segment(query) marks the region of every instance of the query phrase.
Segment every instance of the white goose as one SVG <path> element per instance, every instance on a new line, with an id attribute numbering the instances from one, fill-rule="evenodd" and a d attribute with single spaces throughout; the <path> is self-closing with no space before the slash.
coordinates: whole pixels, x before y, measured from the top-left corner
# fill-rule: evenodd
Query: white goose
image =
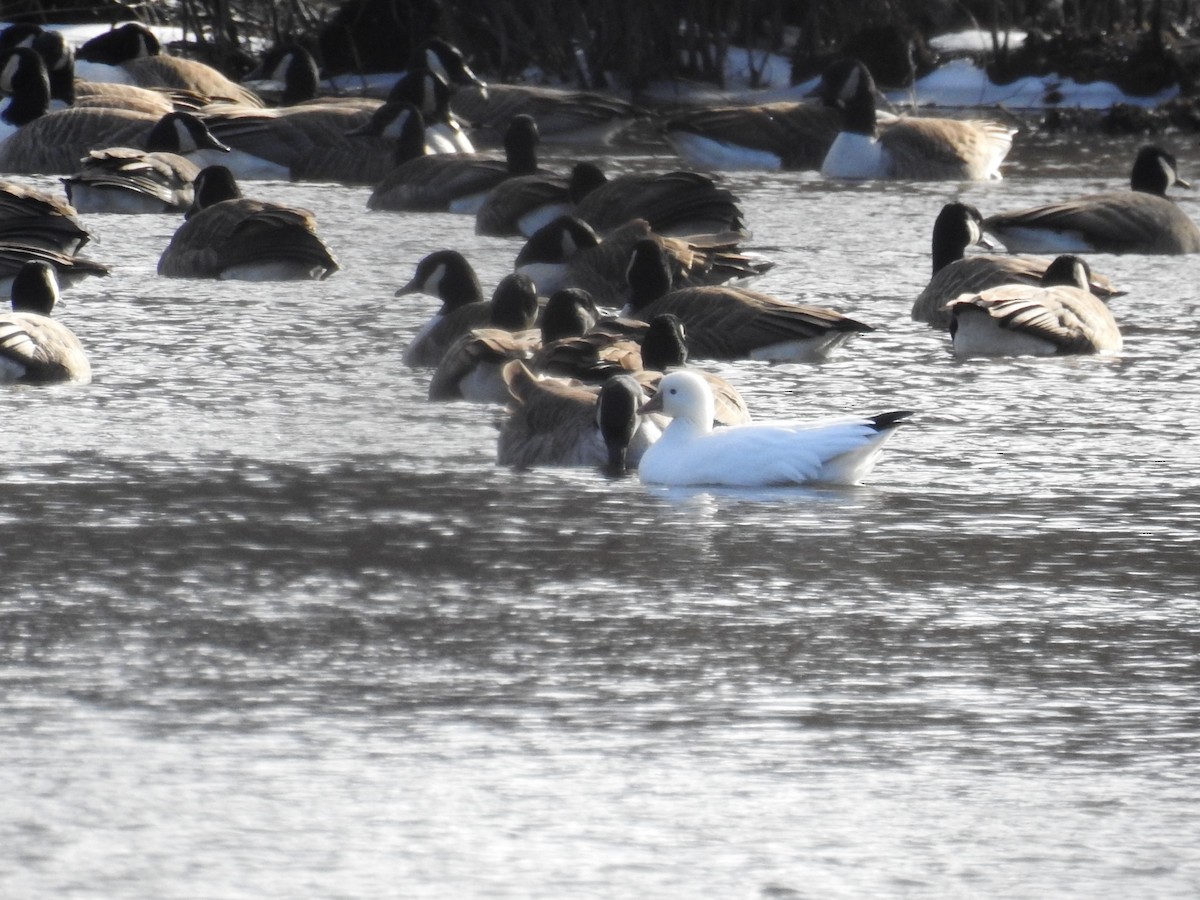
<path id="1" fill-rule="evenodd" d="M 723 486 L 756 487 L 807 483 L 855 484 L 870 472 L 883 445 L 911 411 L 894 411 L 871 417 L 831 419 L 806 422 L 768 422 L 713 428 L 713 396 L 707 382 L 692 370 L 678 370 L 663 377 L 656 396 L 638 410 L 643 414 L 659 411 L 672 419 L 659 440 L 644 453 L 639 468 L 639 477 L 644 483 L 674 486 Z"/>

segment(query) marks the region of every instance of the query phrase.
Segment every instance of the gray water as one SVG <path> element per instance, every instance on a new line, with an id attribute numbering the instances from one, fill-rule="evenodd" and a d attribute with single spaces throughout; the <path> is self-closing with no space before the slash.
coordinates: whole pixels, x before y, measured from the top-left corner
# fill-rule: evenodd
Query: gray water
<path id="1" fill-rule="evenodd" d="M 268 183 L 247 192 L 312 208 L 344 270 L 323 283 L 256 285 L 158 279 L 153 266 L 177 222 L 169 217 L 90 216 L 91 254 L 114 272 L 68 291 L 59 314 L 84 340 L 97 375 L 91 386 L 3 387 L 3 593 L 0 604 L 0 896 L 7 898 L 468 898 L 1193 897 L 1200 893 L 1200 676 L 1197 284 L 1195 259 L 1097 256 L 1092 262 L 1130 292 L 1112 304 L 1127 341 L 1119 358 L 953 361 L 944 336 L 909 322 L 910 304 L 929 276 L 929 227 L 943 202 L 963 196 L 987 212 L 1125 185 L 1133 141 L 1021 137 L 1005 182 L 967 185 L 829 185 L 813 174 L 731 174 L 760 251 L 778 264 L 757 286 L 784 297 L 832 306 L 878 326 L 824 366 L 714 365 L 741 388 L 759 418 L 918 409 L 862 488 L 663 491 L 577 469 L 515 473 L 495 466 L 496 409 L 425 401 L 428 373 L 404 368 L 399 351 L 437 301 L 391 295 L 429 250 L 463 249 L 489 289 L 510 267 L 517 242 L 476 237 L 467 217 L 365 212 L 366 189 Z M 616 168 L 673 168 L 672 156 L 635 152 L 608 161 Z M 1200 152 L 1183 138 L 1173 143 L 1185 175 L 1200 176 Z"/>

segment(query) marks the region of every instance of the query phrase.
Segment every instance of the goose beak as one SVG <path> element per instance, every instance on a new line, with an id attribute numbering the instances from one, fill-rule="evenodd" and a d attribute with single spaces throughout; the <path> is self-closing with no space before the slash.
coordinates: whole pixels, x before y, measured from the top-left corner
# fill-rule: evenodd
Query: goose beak
<path id="1" fill-rule="evenodd" d="M 1190 182 L 1182 178 L 1177 176 L 1175 181 L 1176 185 L 1186 189 L 1190 189 L 1194 186 Z"/>
<path id="2" fill-rule="evenodd" d="M 652 398 L 638 408 L 638 414 L 645 415 L 652 412 L 661 412 L 663 409 L 663 403 L 660 394 L 656 393 Z"/>

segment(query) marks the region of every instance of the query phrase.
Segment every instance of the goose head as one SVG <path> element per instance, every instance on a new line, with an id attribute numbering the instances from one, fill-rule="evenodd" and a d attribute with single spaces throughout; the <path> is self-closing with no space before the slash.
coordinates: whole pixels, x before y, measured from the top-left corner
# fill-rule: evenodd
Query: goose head
<path id="1" fill-rule="evenodd" d="M 467 304 L 483 301 L 483 291 L 475 270 L 463 255 L 455 250 L 439 250 L 426 256 L 419 261 L 415 272 L 410 281 L 395 292 L 395 297 L 418 293 L 422 293 L 438 297 L 443 303 L 442 312 Z"/>
<path id="2" fill-rule="evenodd" d="M 599 318 L 599 310 L 590 293 L 580 288 L 564 288 L 555 292 L 549 297 L 541 317 L 541 338 L 544 345 L 560 339 L 582 335 L 588 331 Z"/>
<path id="3" fill-rule="evenodd" d="M 557 218 L 538 229 L 526 242 L 519 252 L 515 262 L 516 267 L 533 264 L 562 264 L 580 252 L 600 244 L 601 239 L 592 227 L 578 218 L 567 215 Z"/>
<path id="4" fill-rule="evenodd" d="M 596 413 L 596 426 L 604 441 L 607 453 L 607 463 L 605 470 L 610 476 L 617 477 L 626 473 L 628 466 L 628 450 L 640 425 L 639 409 L 645 399 L 639 383 L 631 375 L 614 375 L 603 384 L 599 394 Z"/>
<path id="5" fill-rule="evenodd" d="M 950 263 L 963 258 L 965 250 L 970 246 L 978 244 L 988 246 L 983 234 L 983 217 L 977 208 L 969 204 L 958 202 L 944 204 L 934 224 L 932 239 L 932 252 L 933 272 L 936 273 Z"/>
<path id="6" fill-rule="evenodd" d="M 493 293 L 491 303 L 490 324 L 494 327 L 513 332 L 526 330 L 532 328 L 536 322 L 539 309 L 537 293 L 533 280 L 526 275 L 518 273 L 512 273 L 502 278 Z"/>
<path id="7" fill-rule="evenodd" d="M 540 135 L 536 122 L 532 116 L 525 114 L 520 114 L 513 117 L 505 131 L 504 146 L 509 173 L 513 175 L 534 174 L 538 168 L 536 148 L 540 141 Z"/>
<path id="8" fill-rule="evenodd" d="M 686 339 L 686 329 L 677 315 L 667 313 L 654 316 L 649 323 L 649 327 L 641 342 L 641 354 L 644 368 L 656 371 L 664 371 L 686 365 L 688 354 Z"/>
<path id="9" fill-rule="evenodd" d="M 116 65 L 134 59 L 151 56 L 160 55 L 162 50 L 161 42 L 149 28 L 140 22 L 130 22 L 93 37 L 80 46 L 76 54 L 77 59 L 93 63 Z"/>
<path id="10" fill-rule="evenodd" d="M 630 305 L 633 311 L 637 311 L 670 291 L 673 281 L 671 265 L 667 254 L 656 240 L 645 238 L 636 242 L 626 271 L 626 275 L 630 290 Z"/>
<path id="11" fill-rule="evenodd" d="M 200 169 L 193 182 L 194 200 L 184 218 L 190 218 L 206 208 L 227 200 L 238 199 L 242 196 L 240 189 L 233 174 L 226 166 L 214 165 Z"/>
<path id="12" fill-rule="evenodd" d="M 145 140 L 146 150 L 154 152 L 167 152 L 185 155 L 201 149 L 209 149 L 230 153 L 230 148 L 213 135 L 205 123 L 194 115 L 182 111 L 167 113 L 152 127 Z"/>
<path id="13" fill-rule="evenodd" d="M 279 101 L 281 105 L 288 106 L 318 98 L 320 91 L 320 75 L 319 68 L 311 52 L 300 43 L 290 42 L 273 47 L 264 54 L 258 66 L 244 77 L 244 82 L 265 82 L 268 89 L 280 92 Z"/>
<path id="14" fill-rule="evenodd" d="M 11 306 L 14 311 L 34 313 L 45 316 L 50 316 L 60 297 L 59 286 L 54 268 L 47 262 L 40 260 L 28 260 L 19 269 L 13 280 L 11 290 Z"/>
<path id="15" fill-rule="evenodd" d="M 449 121 L 450 86 L 442 76 L 426 67 L 409 69 L 395 83 L 386 98 L 386 102 L 407 103 L 415 107 L 421 114 L 425 122 L 444 122 Z"/>
<path id="16" fill-rule="evenodd" d="M 711 388 L 705 379 L 694 371 L 681 369 L 669 373 L 662 378 L 654 396 L 639 408 L 639 412 L 644 415 L 653 412 L 659 412 L 697 432 L 711 432 L 715 415 L 715 402 Z"/>
<path id="17" fill-rule="evenodd" d="M 458 47 L 441 38 L 429 38 L 419 46 L 413 61 L 413 67 L 425 67 L 441 76 L 451 87 L 475 86 L 486 95 L 487 84 L 475 74 L 467 63 L 463 54 Z"/>
<path id="18" fill-rule="evenodd" d="M 1173 184 L 1189 189 L 1192 185 L 1178 176 L 1176 157 L 1159 147 L 1151 145 L 1140 149 L 1135 159 L 1131 173 L 1131 190 L 1163 196 Z"/>
<path id="19" fill-rule="evenodd" d="M 847 57 L 834 62 L 825 69 L 818 85 L 809 95 L 819 98 L 823 105 L 841 110 L 843 115 L 843 128 L 847 131 L 874 136 L 876 130 L 875 83 L 866 65 L 856 59 Z"/>
<path id="20" fill-rule="evenodd" d="M 427 153 L 424 120 L 419 110 L 409 102 L 389 101 L 374 111 L 365 124 L 345 132 L 346 136 L 358 136 L 379 137 L 393 142 L 395 147 L 394 158 L 397 165 Z"/>
<path id="21" fill-rule="evenodd" d="M 1064 254 L 1057 257 L 1048 265 L 1041 278 L 1041 285 L 1046 286 L 1062 285 L 1076 287 L 1085 291 L 1090 291 L 1090 283 L 1092 275 L 1090 267 L 1086 261 L 1080 257 L 1072 254 Z"/>
<path id="22" fill-rule="evenodd" d="M 0 94 L 8 94 L 9 98 L 0 115 L 9 126 L 19 126 L 24 125 L 47 113 L 50 107 L 51 93 L 48 73 L 43 59 L 37 51 L 27 47 L 17 47 L 0 54 Z"/>

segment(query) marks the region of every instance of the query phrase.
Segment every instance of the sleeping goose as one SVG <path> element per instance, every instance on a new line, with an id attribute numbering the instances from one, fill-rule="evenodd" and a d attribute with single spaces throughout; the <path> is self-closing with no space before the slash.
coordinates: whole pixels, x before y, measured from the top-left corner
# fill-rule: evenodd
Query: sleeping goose
<path id="1" fill-rule="evenodd" d="M 641 413 L 661 412 L 671 419 L 659 440 L 644 453 L 637 471 L 643 483 L 673 486 L 721 486 L 758 487 L 812 483 L 848 485 L 858 483 L 871 471 L 881 450 L 898 425 L 912 413 L 900 410 L 871 417 L 820 420 L 811 422 L 761 422 L 718 428 L 713 427 L 713 396 L 707 382 L 696 373 L 685 369 L 666 374 L 653 398 L 641 407 Z"/>
<path id="2" fill-rule="evenodd" d="M 6 181 L 0 181 L 0 243 L 18 242 L 70 255 L 77 253 L 91 238 L 77 217 L 77 210 L 59 197 L 33 187 Z"/>
<path id="3" fill-rule="evenodd" d="M 163 54 L 160 40 L 149 28 L 139 22 L 128 22 L 85 41 L 76 54 L 76 69 L 90 79 L 131 84 L 142 87 L 183 89 L 209 98 L 247 105 L 262 106 L 262 101 L 254 92 L 233 81 L 211 66 L 194 60 Z"/>
<path id="4" fill-rule="evenodd" d="M 500 281 L 492 297 L 489 321 L 485 327 L 474 328 L 453 341 L 441 356 L 430 382 L 428 398 L 435 401 L 460 399 L 480 403 L 507 403 L 509 396 L 507 386 L 501 374 L 505 364 L 512 359 L 528 359 L 541 343 L 541 333 L 534 327 L 540 310 L 537 293 L 532 281 L 525 276 L 511 273 Z"/>
<path id="5" fill-rule="evenodd" d="M 305 209 L 244 198 L 229 170 L 219 166 L 209 166 L 198 172 L 194 184 L 195 199 L 192 207 L 159 259 L 158 274 L 169 277 L 208 278 L 227 280 L 272 281 L 324 279 L 338 270 L 338 264 L 316 232 L 315 216 Z"/>
<path id="6" fill-rule="evenodd" d="M 636 467 L 647 449 L 661 434 L 652 418 L 639 416 L 637 410 L 647 397 L 636 380 L 626 375 L 613 376 L 601 386 L 583 386 L 553 378 L 538 378 L 519 360 L 512 360 L 503 371 L 510 395 L 508 414 L 501 427 L 497 450 L 497 461 L 501 465 L 524 469 L 542 466 L 561 467 L 597 467 L 613 475 L 621 475 L 630 467 Z"/>
<path id="7" fill-rule="evenodd" d="M 829 309 L 790 303 L 764 293 L 728 285 L 707 285 L 673 288 L 669 263 L 658 244 L 648 239 L 636 243 L 628 264 L 627 274 L 631 300 L 625 314 L 645 319 L 667 313 L 677 315 L 686 329 L 689 354 L 695 357 L 721 360 L 754 359 L 782 362 L 813 362 L 823 360 L 857 334 L 875 330 L 870 326 Z"/>
<path id="8" fill-rule="evenodd" d="M 48 79 L 43 60 L 36 51 L 21 46 L 0 57 L 0 91 L 11 95 L 0 111 L 0 172 L 27 174 L 69 174 L 75 171 L 81 158 L 96 147 L 117 146 L 142 147 L 149 133 L 162 117 L 152 113 L 105 107 L 75 107 L 51 111 Z"/>
<path id="9" fill-rule="evenodd" d="M 975 294 L 990 288 L 1013 283 L 1038 285 L 1052 260 L 1046 258 L 990 254 L 964 255 L 969 246 L 984 243 L 982 228 L 983 219 L 976 207 L 960 202 L 945 204 L 934 223 L 932 242 L 932 278 L 913 304 L 912 319 L 929 323 L 933 327 L 943 330 L 949 328 L 950 316 L 945 304 L 964 293 Z M 1091 274 L 1090 290 L 1099 297 L 1105 299 L 1123 294 L 1103 275 Z"/>
<path id="10" fill-rule="evenodd" d="M 227 150 L 199 119 L 189 113 L 173 112 L 166 115 L 152 128 L 145 141 L 145 150 L 126 147 L 115 147 L 90 151 L 80 162 L 79 170 L 62 180 L 69 200 L 80 211 L 88 213 L 105 212 L 132 214 L 186 211 L 194 201 L 194 181 L 201 168 L 188 157 L 200 149 Z"/>
<path id="11" fill-rule="evenodd" d="M 984 180 L 1001 178 L 1000 166 L 1011 148 L 1015 130 L 995 121 L 938 118 L 900 117 L 881 131 L 877 122 L 874 81 L 865 65 L 854 59 L 843 59 L 827 68 L 817 89 L 824 104 L 842 109 L 842 126 L 820 167 L 822 174 L 830 178 L 854 180 L 869 179 L 918 180 Z"/>
<path id="12" fill-rule="evenodd" d="M 565 287 L 578 287 L 590 293 L 600 306 L 623 307 L 629 300 L 627 273 L 631 252 L 639 241 L 648 240 L 662 247 L 669 261 L 673 281 L 687 285 L 710 284 L 755 277 L 770 269 L 773 263 L 752 258 L 738 249 L 744 234 L 736 231 L 676 238 L 655 234 L 645 220 L 635 219 L 601 237 L 590 225 L 573 216 L 563 216 L 540 229 L 522 246 L 514 263 L 515 270 L 530 275 L 543 293 L 551 293 Z"/>
<path id="13" fill-rule="evenodd" d="M 11 293 L 12 312 L 0 314 L 0 381 L 16 381 L 34 383 L 73 382 L 85 383 L 91 380 L 90 363 L 78 339 L 70 329 L 50 316 L 59 296 L 58 287 L 53 268 L 44 261 L 30 261 L 25 263 L 13 282 Z"/>
<path id="14" fill-rule="evenodd" d="M 1010 252 L 1077 253 L 1185 254 L 1200 252 L 1200 227 L 1165 194 L 1172 184 L 1191 187 L 1179 178 L 1174 157 L 1159 147 L 1147 146 L 1140 149 L 1133 165 L 1130 191 L 1104 193 L 1085 196 L 1058 203 L 989 216 L 983 222 L 984 230 L 997 237 Z"/>
<path id="15" fill-rule="evenodd" d="M 9 290 L 14 278 L 28 261 L 39 261 L 49 264 L 54 270 L 57 284 L 64 288 L 73 286 L 88 277 L 101 277 L 109 275 L 109 268 L 95 261 L 24 241 L 0 242 L 0 292 Z"/>
<path id="16" fill-rule="evenodd" d="M 587 91 L 577 91 L 541 86 L 513 84 L 489 84 L 484 88 L 477 85 L 462 87 L 453 92 L 450 101 L 451 111 L 480 131 L 503 136 L 514 119 L 522 115 L 531 117 L 537 122 L 543 138 L 546 142 L 593 145 L 606 145 L 634 122 L 647 116 L 646 112 L 628 101 L 610 95 Z"/>
<path id="17" fill-rule="evenodd" d="M 596 182 L 594 175 L 578 167 L 572 172 L 571 196 L 575 203 L 571 214 L 587 223 L 602 235 L 634 219 L 644 219 L 657 234 L 682 237 L 688 235 L 745 230 L 744 217 L 737 198 L 730 190 L 717 184 L 713 177 L 701 173 L 682 170 L 660 173 L 627 173 L 608 178 Z"/>
<path id="18" fill-rule="evenodd" d="M 807 102 L 785 101 L 742 106 L 703 107 L 677 113 L 665 123 L 666 138 L 676 152 L 692 166 L 709 170 L 819 170 L 840 130 L 842 114 L 836 109 Z"/>
<path id="19" fill-rule="evenodd" d="M 955 356 L 1042 356 L 1117 353 L 1122 347 L 1121 333 L 1109 308 L 1088 289 L 1090 271 L 1082 258 L 1064 254 L 1055 259 L 1047 269 L 1040 286 L 1006 285 L 989 289 L 974 295 L 964 294 L 946 304 L 951 320 L 949 327 Z"/>
<path id="20" fill-rule="evenodd" d="M 423 119 L 412 105 L 388 104 L 395 107 L 395 115 L 391 120 L 380 111 L 367 128 L 356 132 L 363 135 L 395 135 L 398 164 L 375 187 L 368 201 L 368 208 L 404 211 L 445 211 L 475 215 L 490 191 L 507 178 L 538 172 L 536 148 L 539 140 L 538 128 L 532 118 L 520 115 L 513 120 L 505 134 L 505 157 L 501 158 L 480 154 L 423 154 Z"/>

